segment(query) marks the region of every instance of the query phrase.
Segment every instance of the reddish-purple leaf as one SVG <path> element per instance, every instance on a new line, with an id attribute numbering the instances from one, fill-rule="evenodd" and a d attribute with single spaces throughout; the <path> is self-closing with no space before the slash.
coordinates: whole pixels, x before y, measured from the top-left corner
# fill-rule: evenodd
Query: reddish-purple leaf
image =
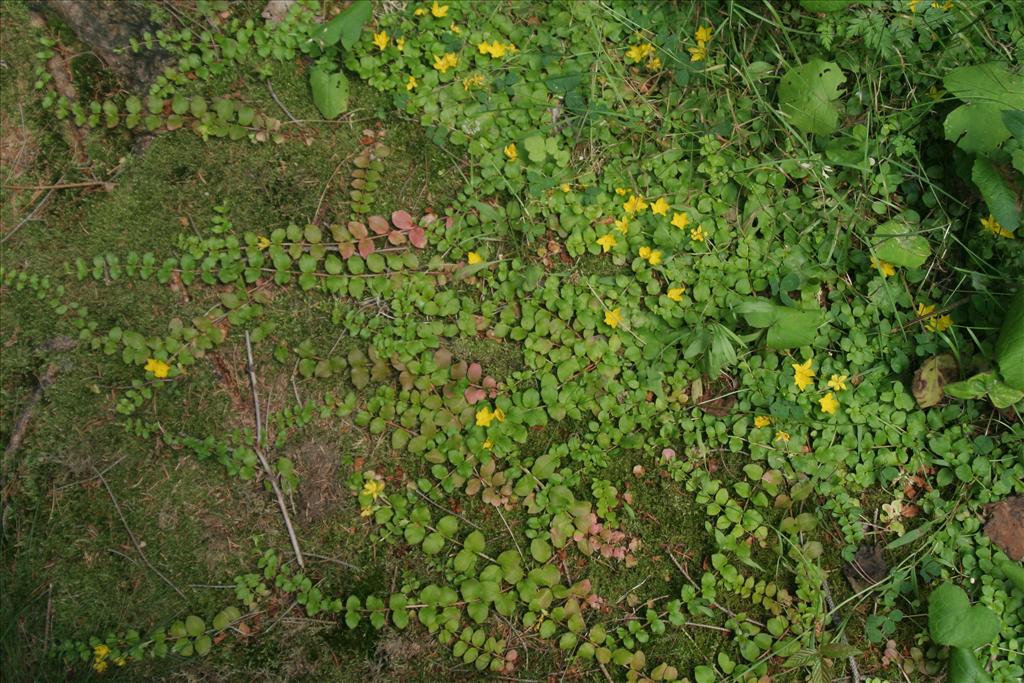
<path id="1" fill-rule="evenodd" d="M 377 215 L 372 215 L 367 220 L 370 229 L 375 233 L 379 235 L 385 235 L 390 229 L 390 225 L 385 217 Z"/>
<path id="2" fill-rule="evenodd" d="M 465 399 L 471 406 L 486 398 L 486 392 L 482 389 L 475 387 L 468 387 L 464 393 Z"/>
<path id="3" fill-rule="evenodd" d="M 407 212 L 403 210 L 399 210 L 392 213 L 391 219 L 393 224 L 398 228 L 402 230 L 409 230 L 413 228 L 414 222 L 411 215 Z"/>
<path id="4" fill-rule="evenodd" d="M 349 221 L 347 226 L 354 239 L 359 240 L 367 237 L 368 233 L 366 226 L 362 223 L 357 221 Z"/>
<path id="5" fill-rule="evenodd" d="M 421 249 L 425 247 L 427 243 L 427 237 L 423 228 L 415 227 L 408 231 L 408 239 L 414 247 Z"/>
<path id="6" fill-rule="evenodd" d="M 471 383 L 478 383 L 482 375 L 482 367 L 479 362 L 474 362 L 470 364 L 468 370 L 467 377 Z"/>
<path id="7" fill-rule="evenodd" d="M 466 376 L 468 366 L 467 365 L 466 361 L 458 361 L 451 369 L 450 374 L 453 379 L 457 380 L 461 379 Z"/>
<path id="8" fill-rule="evenodd" d="M 360 255 L 364 258 L 371 254 L 375 251 L 374 243 L 367 237 L 360 240 L 358 244 L 358 250 Z"/>
<path id="9" fill-rule="evenodd" d="M 388 240 L 392 245 L 399 246 L 406 242 L 406 233 L 399 230 L 392 230 L 388 235 Z"/>
<path id="10" fill-rule="evenodd" d="M 419 224 L 424 227 L 428 226 L 437 220 L 438 217 L 432 213 L 428 213 L 420 218 Z"/>
<path id="11" fill-rule="evenodd" d="M 351 257 L 355 253 L 355 249 L 352 243 L 348 241 L 343 242 L 339 242 L 338 245 L 339 252 L 343 259 L 347 259 Z"/>

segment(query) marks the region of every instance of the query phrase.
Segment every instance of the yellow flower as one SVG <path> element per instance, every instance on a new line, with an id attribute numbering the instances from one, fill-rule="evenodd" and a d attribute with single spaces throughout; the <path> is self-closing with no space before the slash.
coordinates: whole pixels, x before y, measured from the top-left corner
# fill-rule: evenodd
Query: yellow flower
<path id="1" fill-rule="evenodd" d="M 705 234 L 701 225 L 696 228 L 690 230 L 690 236 L 693 241 L 701 242 L 705 240 Z"/>
<path id="2" fill-rule="evenodd" d="M 948 315 L 943 315 L 936 318 L 933 317 L 926 325 L 927 329 L 932 332 L 942 332 L 944 331 L 953 325 L 952 318 Z"/>
<path id="3" fill-rule="evenodd" d="M 407 91 L 411 91 L 418 86 L 418 81 L 414 76 L 410 75 L 407 81 L 405 86 Z"/>
<path id="4" fill-rule="evenodd" d="M 509 160 L 514 161 L 517 159 L 517 146 L 513 143 L 506 146 L 503 151 L 506 156 Z"/>
<path id="5" fill-rule="evenodd" d="M 917 315 L 922 318 L 930 315 L 935 309 L 935 305 L 925 305 L 919 302 L 917 309 Z"/>
<path id="6" fill-rule="evenodd" d="M 604 323 L 613 328 L 617 328 L 623 319 L 621 312 L 621 308 L 616 308 L 612 310 L 605 310 Z"/>
<path id="7" fill-rule="evenodd" d="M 666 200 L 662 197 L 649 206 L 653 215 L 661 215 L 663 216 L 667 214 L 667 211 L 670 206 Z"/>
<path id="8" fill-rule="evenodd" d="M 695 39 L 698 44 L 701 45 L 705 44 L 711 40 L 712 36 L 712 27 L 703 26 L 698 28 L 695 34 Z"/>
<path id="9" fill-rule="evenodd" d="M 560 186 L 561 191 L 564 193 L 569 193 L 571 190 L 571 185 L 568 183 L 562 183 Z"/>
<path id="10" fill-rule="evenodd" d="M 622 219 L 619 219 L 614 222 L 614 228 L 623 234 L 627 234 L 629 229 L 629 221 L 627 217 L 623 217 Z"/>
<path id="11" fill-rule="evenodd" d="M 365 482 L 362 490 L 362 494 L 368 496 L 373 500 L 378 499 L 383 494 L 384 488 L 384 483 L 376 479 L 370 479 Z"/>
<path id="12" fill-rule="evenodd" d="M 650 256 L 653 250 L 649 247 L 645 246 L 640 248 L 638 253 L 640 258 L 647 260 Z"/>
<path id="13" fill-rule="evenodd" d="M 432 15 L 436 18 L 442 18 L 446 16 L 450 6 L 446 5 L 441 6 L 436 0 L 434 0 L 431 10 Z"/>
<path id="14" fill-rule="evenodd" d="M 405 39 L 404 37 L 400 37 L 396 39 L 396 48 L 400 51 L 404 51 Z"/>
<path id="15" fill-rule="evenodd" d="M 96 660 L 92 665 L 95 671 L 99 673 L 103 673 L 108 667 L 108 662 L 105 660 Z"/>
<path id="16" fill-rule="evenodd" d="M 653 266 L 661 264 L 662 258 L 662 252 L 659 250 L 652 250 L 649 255 L 648 260 L 649 264 Z"/>
<path id="17" fill-rule="evenodd" d="M 156 378 L 167 378 L 170 368 L 170 366 L 166 363 L 160 360 L 149 358 L 143 370 L 148 372 L 152 372 Z"/>
<path id="18" fill-rule="evenodd" d="M 485 406 L 476 412 L 475 420 L 477 426 L 485 427 L 489 427 L 491 423 L 496 417 L 495 413 L 492 413 L 489 408 Z"/>
<path id="19" fill-rule="evenodd" d="M 261 236 L 258 240 L 257 244 L 257 248 L 262 251 L 270 246 L 271 242 L 267 237 Z"/>
<path id="20" fill-rule="evenodd" d="M 690 55 L 691 62 L 697 62 L 705 60 L 707 56 L 707 51 L 705 45 L 699 45 L 696 47 L 687 48 Z"/>
<path id="21" fill-rule="evenodd" d="M 96 658 L 101 659 L 106 658 L 110 651 L 108 646 L 104 644 L 100 644 L 93 647 Z"/>
<path id="22" fill-rule="evenodd" d="M 895 268 L 893 264 L 883 260 L 879 260 L 874 257 L 871 257 L 871 265 L 880 271 L 883 277 L 889 277 L 895 274 Z"/>
<path id="23" fill-rule="evenodd" d="M 373 44 L 378 47 L 379 50 L 382 51 L 386 48 L 389 41 L 388 34 L 383 31 L 381 32 L 373 34 Z"/>
<path id="24" fill-rule="evenodd" d="M 626 52 L 626 57 L 632 61 L 638 63 L 650 55 L 654 52 L 654 46 L 649 43 L 643 43 L 645 44 L 635 45 L 629 48 Z"/>
<path id="25" fill-rule="evenodd" d="M 812 382 L 812 378 L 816 376 L 812 368 L 813 359 L 807 359 L 803 364 L 792 364 L 795 373 L 794 378 L 794 383 L 801 391 L 807 388 Z"/>
<path id="26" fill-rule="evenodd" d="M 671 223 L 671 225 L 680 229 L 686 228 L 689 223 L 689 217 L 687 213 L 683 212 L 684 213 L 674 213 Z"/>
<path id="27" fill-rule="evenodd" d="M 465 91 L 469 90 L 473 87 L 479 87 L 483 85 L 485 80 L 484 75 L 479 73 L 463 79 L 462 82 Z"/>
<path id="28" fill-rule="evenodd" d="M 426 14 L 427 10 L 424 8 L 417 8 L 414 12 L 415 17 L 416 16 L 422 16 Z"/>
<path id="29" fill-rule="evenodd" d="M 506 46 L 498 41 L 488 42 L 485 41 L 478 44 L 479 53 L 488 55 L 496 59 L 504 57 L 506 53 Z"/>
<path id="30" fill-rule="evenodd" d="M 449 28 L 449 30 L 456 34 L 460 34 L 461 32 L 461 28 L 454 22 L 452 22 Z"/>
<path id="31" fill-rule="evenodd" d="M 837 375 L 833 373 L 827 383 L 830 388 L 836 391 L 841 391 L 847 388 L 846 382 L 848 378 L 848 374 Z"/>
<path id="32" fill-rule="evenodd" d="M 498 408 L 493 411 L 492 416 L 500 422 L 502 422 L 505 420 L 505 415 L 502 409 Z"/>
<path id="33" fill-rule="evenodd" d="M 819 403 L 822 411 L 827 414 L 834 414 L 839 407 L 839 403 L 832 392 L 828 392 L 823 398 L 819 399 Z"/>
<path id="34" fill-rule="evenodd" d="M 434 68 L 443 74 L 449 69 L 458 66 L 458 56 L 453 53 L 447 53 L 440 57 L 435 57 L 434 64 Z"/>
<path id="35" fill-rule="evenodd" d="M 629 191 L 625 188 L 617 187 L 615 189 L 615 193 L 620 196 L 625 196 L 625 194 Z"/>
<path id="36" fill-rule="evenodd" d="M 617 243 L 616 239 L 612 234 L 607 234 L 600 237 L 595 242 L 602 247 L 603 253 L 606 253 L 612 249 Z"/>
<path id="37" fill-rule="evenodd" d="M 754 422 L 755 428 L 763 428 L 768 426 L 772 424 L 772 420 L 771 417 L 765 416 L 755 416 Z"/>
<path id="38" fill-rule="evenodd" d="M 122 667 L 126 665 L 126 657 L 122 656 L 113 660 L 115 664 L 119 667 Z"/>
<path id="39" fill-rule="evenodd" d="M 657 71 L 662 67 L 662 63 L 659 57 L 653 55 L 648 61 L 646 65 L 647 68 L 652 71 Z"/>
<path id="40" fill-rule="evenodd" d="M 635 195 L 631 195 L 629 199 L 624 204 L 624 210 L 629 214 L 634 214 L 647 208 L 648 204 L 644 201 L 642 197 Z"/>
<path id="41" fill-rule="evenodd" d="M 780 430 L 776 431 L 775 440 L 778 441 L 787 442 L 790 440 L 790 436 L 787 432 Z"/>
<path id="42" fill-rule="evenodd" d="M 366 506 L 361 508 L 360 512 L 360 516 L 364 518 L 370 517 L 373 513 L 373 508 L 370 506 Z"/>
<path id="43" fill-rule="evenodd" d="M 1014 239 L 1014 234 L 1006 229 L 990 214 L 988 217 L 981 220 L 981 224 L 984 229 L 998 236 L 1011 239 Z"/>
<path id="44" fill-rule="evenodd" d="M 491 439 L 487 439 L 482 445 L 483 448 L 489 450 L 494 447 L 493 446 L 493 442 Z"/>
<path id="45" fill-rule="evenodd" d="M 680 287 L 676 288 L 671 288 L 667 291 L 667 295 L 670 300 L 677 302 L 682 301 L 684 292 L 685 292 L 685 287 Z"/>
<path id="46" fill-rule="evenodd" d="M 475 265 L 483 262 L 483 258 L 480 254 L 476 252 L 470 251 L 467 255 L 467 263 L 470 265 Z"/>

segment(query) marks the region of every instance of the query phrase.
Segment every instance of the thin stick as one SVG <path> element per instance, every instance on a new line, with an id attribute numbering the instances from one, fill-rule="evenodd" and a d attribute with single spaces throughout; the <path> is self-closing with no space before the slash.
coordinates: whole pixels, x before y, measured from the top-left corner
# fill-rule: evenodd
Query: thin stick
<path id="1" fill-rule="evenodd" d="M 245 338 L 248 364 L 247 368 L 252 392 L 257 428 L 257 441 L 255 451 L 266 476 L 270 482 L 275 495 L 286 526 L 296 559 L 300 567 L 304 568 L 304 560 L 287 508 L 286 502 L 276 477 L 267 460 L 262 447 L 262 433 L 260 409 L 256 385 L 256 378 L 249 330 L 245 330 Z"/>
<path id="2" fill-rule="evenodd" d="M 499 515 L 512 539 L 521 558 L 525 563 L 525 557 L 521 549 L 515 536 L 501 510 L 500 506 L 494 506 Z"/>
<path id="3" fill-rule="evenodd" d="M 187 596 L 173 583 L 153 565 L 143 551 L 142 548 L 128 524 L 123 514 L 116 498 L 108 483 L 102 473 L 94 467 L 96 473 L 96 477 L 100 480 L 107 492 L 121 521 L 140 557 L 151 570 L 169 586 L 184 600 L 188 601 Z"/>
<path id="4" fill-rule="evenodd" d="M 33 220 L 35 215 L 46 202 L 54 190 L 50 189 L 43 198 L 32 210 L 28 215 L 24 218 L 12 229 L 5 234 L 0 240 L 0 244 L 4 243 L 18 231 L 22 227 L 27 223 Z"/>
<path id="5" fill-rule="evenodd" d="M 427 502 L 440 510 L 452 515 L 460 519 L 475 529 L 480 530 L 481 528 L 463 516 L 436 503 L 427 496 L 421 492 L 415 486 L 411 490 L 413 491 Z"/>
<path id="6" fill-rule="evenodd" d="M 271 82 L 268 78 L 266 82 L 268 89 L 275 102 L 288 117 L 291 121 L 297 125 L 301 125 L 300 123 L 285 106 L 278 97 L 272 86 Z"/>
<path id="7" fill-rule="evenodd" d="M 4 185 L 2 188 L 12 190 L 51 190 L 80 188 L 98 186 L 110 186 L 111 190 L 115 184 L 104 181 L 82 181 L 84 182 L 61 183 L 50 185 Z"/>
<path id="8" fill-rule="evenodd" d="M 840 625 L 840 621 L 828 583 L 827 579 L 824 579 L 822 583 L 823 592 L 827 607 L 832 614 L 832 619 L 833 625 L 838 629 Z M 860 673 L 854 656 L 850 655 L 847 659 L 853 683 L 861 683 Z M 840 635 L 842 644 L 849 645 L 844 629 Z"/>

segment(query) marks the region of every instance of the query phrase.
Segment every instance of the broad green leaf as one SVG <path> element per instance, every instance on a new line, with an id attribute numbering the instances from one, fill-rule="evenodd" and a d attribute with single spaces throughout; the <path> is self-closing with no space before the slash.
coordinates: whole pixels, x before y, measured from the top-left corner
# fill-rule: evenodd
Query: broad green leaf
<path id="1" fill-rule="evenodd" d="M 445 540 L 443 536 L 439 533 L 434 532 L 427 535 L 423 542 L 422 547 L 423 552 L 428 555 L 436 555 L 443 549 Z"/>
<path id="2" fill-rule="evenodd" d="M 530 548 L 532 557 L 538 562 L 545 563 L 550 559 L 552 552 L 550 544 L 545 540 L 539 537 L 532 540 Z"/>
<path id="3" fill-rule="evenodd" d="M 956 144 L 965 151 L 982 154 L 986 154 L 998 148 L 1011 134 L 1004 124 L 1003 111 L 993 104 L 963 104 L 952 111 L 944 120 L 944 134 L 946 139 Z"/>
<path id="4" fill-rule="evenodd" d="M 463 545 L 466 550 L 473 553 L 482 553 L 486 546 L 485 536 L 479 531 L 474 531 L 466 537 Z"/>
<path id="5" fill-rule="evenodd" d="M 948 669 L 948 683 L 991 683 L 991 679 L 981 667 L 972 651 L 966 648 L 955 647 L 950 650 Z"/>
<path id="6" fill-rule="evenodd" d="M 310 71 L 310 83 L 314 102 L 324 118 L 329 120 L 335 118 L 347 109 L 349 93 L 347 77 L 341 72 L 329 73 L 320 66 L 314 66 Z"/>
<path id="7" fill-rule="evenodd" d="M 973 648 L 989 643 L 999 634 L 999 618 L 987 607 L 980 605 L 971 606 L 966 591 L 951 583 L 944 583 L 930 593 L 928 604 L 928 617 L 929 631 L 934 641 L 939 644 L 965 648 Z"/>
<path id="8" fill-rule="evenodd" d="M 916 268 L 924 264 L 930 255 L 930 244 L 925 238 L 917 234 L 916 229 L 911 225 L 896 220 L 892 220 L 877 226 L 872 242 L 874 253 L 877 258 L 895 265 L 910 268 Z"/>
<path id="9" fill-rule="evenodd" d="M 200 636 L 205 630 L 205 624 L 202 618 L 195 615 L 191 615 L 185 618 L 185 629 L 188 635 L 194 637 Z"/>
<path id="10" fill-rule="evenodd" d="M 1024 286 L 1022 286 L 1015 295 L 1005 315 L 1002 329 L 995 347 L 995 356 L 1004 382 L 1013 389 L 1024 390 Z"/>
<path id="11" fill-rule="evenodd" d="M 945 88 L 958 98 L 967 102 L 973 102 L 993 104 L 1003 109 L 1011 109 L 1024 110 L 1024 75 L 1010 72 L 1003 64 L 994 62 L 979 65 L 960 67 L 948 72 L 943 81 Z"/>
<path id="12" fill-rule="evenodd" d="M 775 320 L 768 330 L 766 341 L 768 348 L 775 349 L 784 349 L 795 348 L 811 344 L 814 340 L 821 321 L 821 314 L 817 311 L 808 311 L 780 306 L 776 308 Z"/>
<path id="13" fill-rule="evenodd" d="M 846 9 L 857 0 L 800 0 L 801 7 L 810 12 L 821 13 L 834 13 Z"/>
<path id="14" fill-rule="evenodd" d="M 358 39 L 364 24 L 372 15 L 372 3 L 368 0 L 354 0 L 349 6 L 330 21 L 320 27 L 311 39 L 322 47 L 328 47 L 340 42 L 345 49 L 350 49 Z"/>
<path id="15" fill-rule="evenodd" d="M 209 653 L 212 647 L 212 640 L 210 636 L 205 634 L 196 638 L 194 642 L 194 648 L 196 653 L 201 656 L 204 656 Z"/>
<path id="16" fill-rule="evenodd" d="M 526 138 L 522 143 L 529 156 L 530 162 L 541 163 L 546 159 L 547 154 L 545 146 L 545 139 L 539 135 L 534 135 Z"/>
<path id="17" fill-rule="evenodd" d="M 1010 177 L 1017 175 L 1007 168 L 1005 174 L 992 162 L 985 158 L 980 157 L 975 160 L 972 170 L 972 180 L 979 189 L 990 212 L 1003 227 L 1010 231 L 1014 231 L 1020 226 L 1021 208 L 1017 194 L 1008 183 Z"/>
<path id="18" fill-rule="evenodd" d="M 839 113 L 834 103 L 841 94 L 839 87 L 846 79 L 838 65 L 818 59 L 814 59 L 806 64 L 792 68 L 781 79 L 778 90 L 779 103 L 783 113 L 788 116 L 794 126 L 806 132 L 818 134 L 829 134 L 837 128 L 839 121 Z"/>

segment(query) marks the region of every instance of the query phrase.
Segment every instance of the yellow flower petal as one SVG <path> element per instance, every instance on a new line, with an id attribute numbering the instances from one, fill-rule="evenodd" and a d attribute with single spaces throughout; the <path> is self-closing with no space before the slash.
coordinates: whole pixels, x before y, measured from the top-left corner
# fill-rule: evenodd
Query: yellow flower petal
<path id="1" fill-rule="evenodd" d="M 470 251 L 467 255 L 467 263 L 470 265 L 475 265 L 483 262 L 483 258 L 480 254 L 476 252 Z"/>
<path id="2" fill-rule="evenodd" d="M 431 14 L 436 18 L 442 18 L 446 16 L 450 6 L 446 5 L 441 6 L 436 0 L 434 0 L 433 4 L 431 8 Z"/>
<path id="3" fill-rule="evenodd" d="M 819 399 L 819 403 L 822 411 L 827 414 L 834 414 L 837 410 L 839 406 L 839 403 L 832 392 L 828 392 L 823 398 Z"/>
<path id="4" fill-rule="evenodd" d="M 830 388 L 836 391 L 841 391 L 847 388 L 846 382 L 848 378 L 847 374 L 838 375 L 832 374 L 827 384 Z"/>
<path id="5" fill-rule="evenodd" d="M 754 422 L 755 428 L 763 428 L 768 426 L 772 424 L 772 420 L 771 417 L 765 416 L 755 416 Z"/>
<path id="6" fill-rule="evenodd" d="M 629 214 L 634 214 L 646 209 L 648 205 L 643 199 L 642 197 L 635 195 L 631 195 L 629 199 L 624 204 L 624 210 Z"/>
<path id="7" fill-rule="evenodd" d="M 628 218 L 624 217 L 621 219 L 619 219 L 614 222 L 614 228 L 618 231 L 623 234 L 627 234 L 629 230 L 629 222 Z"/>
<path id="8" fill-rule="evenodd" d="M 667 295 L 670 300 L 677 302 L 682 301 L 684 292 L 685 292 L 685 287 L 680 287 L 676 288 L 671 288 L 667 291 Z"/>
<path id="9" fill-rule="evenodd" d="M 606 253 L 612 249 L 617 243 L 616 239 L 612 234 L 607 234 L 597 238 L 596 243 L 603 248 L 602 249 L 603 253 Z"/>
<path id="10" fill-rule="evenodd" d="M 666 215 L 668 210 L 670 206 L 666 200 L 662 197 L 649 206 L 653 215 Z"/>
<path id="11" fill-rule="evenodd" d="M 690 236 L 693 241 L 697 241 L 701 242 L 705 240 L 705 234 L 701 225 L 696 228 L 690 230 Z"/>
<path id="12" fill-rule="evenodd" d="M 509 160 L 514 161 L 517 159 L 517 146 L 513 143 L 506 146 L 503 151 L 506 156 Z"/>
<path id="13" fill-rule="evenodd" d="M 418 85 L 417 79 L 414 76 L 410 75 L 407 81 L 405 86 L 407 91 L 411 91 L 417 87 Z"/>
<path id="14" fill-rule="evenodd" d="M 612 328 L 617 328 L 623 319 L 621 312 L 621 308 L 614 308 L 616 309 L 605 311 L 604 322 Z"/>
<path id="15" fill-rule="evenodd" d="M 378 47 L 379 50 L 382 51 L 386 48 L 389 41 L 388 34 L 385 32 L 373 33 L 373 44 Z"/>
<path id="16" fill-rule="evenodd" d="M 477 426 L 488 428 L 495 417 L 495 414 L 491 412 L 489 408 L 485 406 L 476 412 L 475 419 Z"/>
<path id="17" fill-rule="evenodd" d="M 684 229 L 688 226 L 690 221 L 687 213 L 683 212 L 684 213 L 674 213 L 671 225 L 680 229 Z"/>
<path id="18" fill-rule="evenodd" d="M 788 442 L 790 439 L 790 435 L 784 431 L 780 430 L 776 432 L 775 439 L 777 441 Z"/>
<path id="19" fill-rule="evenodd" d="M 145 371 L 152 372 L 156 378 L 165 378 L 169 375 L 170 366 L 165 362 L 155 359 L 149 358 L 144 368 Z"/>
<path id="20" fill-rule="evenodd" d="M 813 359 L 807 359 L 804 363 L 791 365 L 794 370 L 794 383 L 801 391 L 807 388 L 812 383 L 811 379 L 815 377 L 815 373 L 812 368 Z"/>

